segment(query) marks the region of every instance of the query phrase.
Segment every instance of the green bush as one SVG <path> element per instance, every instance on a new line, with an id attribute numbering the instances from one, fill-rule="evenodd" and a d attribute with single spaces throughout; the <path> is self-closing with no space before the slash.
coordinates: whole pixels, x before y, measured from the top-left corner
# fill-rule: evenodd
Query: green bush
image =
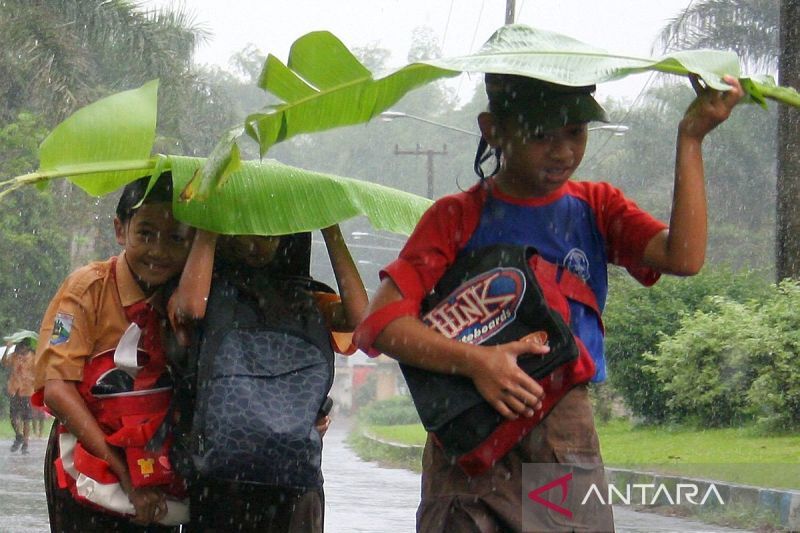
<path id="1" fill-rule="evenodd" d="M 668 395 L 667 406 L 670 418 L 684 422 L 694 422 L 700 425 L 716 427 L 734 425 L 752 417 L 745 392 L 754 381 L 756 369 L 753 364 L 755 340 L 767 334 L 755 304 L 743 304 L 718 297 L 710 299 L 717 308 L 710 311 L 697 311 L 680 319 L 680 329 L 670 337 L 663 334 L 656 353 L 644 356 L 651 361 L 650 369 L 662 385 L 662 390 Z"/>
<path id="2" fill-rule="evenodd" d="M 673 420 L 711 426 L 735 425 L 755 419 L 763 429 L 770 431 L 786 431 L 800 428 L 800 368 L 796 361 L 800 346 L 800 283 L 786 281 L 776 287 L 772 286 L 767 296 L 758 301 L 739 303 L 723 297 L 709 298 L 712 309 L 685 316 L 680 322 L 680 329 L 671 336 L 663 336 L 656 352 L 645 356 L 651 363 L 646 369 L 658 380 L 665 395 L 668 415 Z"/>
<path id="3" fill-rule="evenodd" d="M 800 367 L 797 360 L 800 353 L 800 281 L 784 281 L 777 287 L 776 297 L 764 303 L 761 309 L 762 318 L 767 334 L 756 342 L 754 348 L 754 361 L 757 367 L 757 375 L 747 395 L 752 410 L 756 413 L 759 422 L 766 430 L 785 431 L 800 429 Z"/>
<path id="4" fill-rule="evenodd" d="M 396 396 L 389 399 L 373 402 L 364 407 L 359 414 L 360 420 L 369 425 L 399 425 L 420 423 L 419 417 L 411 399 L 409 396 Z"/>
<path id="5" fill-rule="evenodd" d="M 606 352 L 610 383 L 621 396 L 632 413 L 648 422 L 656 423 L 666 421 L 669 414 L 668 395 L 654 373 L 646 371 L 648 363 L 644 356 L 648 352 L 655 353 L 662 336 L 671 336 L 679 329 L 682 316 L 699 311 L 707 311 L 713 306 L 707 296 L 723 295 L 734 301 L 762 300 L 769 291 L 769 283 L 761 273 L 750 271 L 736 273 L 724 268 L 706 268 L 702 273 L 691 278 L 664 277 L 653 287 L 645 288 L 619 269 L 611 271 L 608 303 L 604 315 L 606 331 Z"/>

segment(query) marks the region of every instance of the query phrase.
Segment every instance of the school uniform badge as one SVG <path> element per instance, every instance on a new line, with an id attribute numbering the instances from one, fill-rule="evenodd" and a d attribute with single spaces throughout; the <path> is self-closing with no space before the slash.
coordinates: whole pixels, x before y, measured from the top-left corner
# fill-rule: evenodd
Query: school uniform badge
<path id="1" fill-rule="evenodd" d="M 57 345 L 66 342 L 70 337 L 74 316 L 65 313 L 59 312 L 56 315 L 54 324 L 50 340 L 50 345 Z"/>

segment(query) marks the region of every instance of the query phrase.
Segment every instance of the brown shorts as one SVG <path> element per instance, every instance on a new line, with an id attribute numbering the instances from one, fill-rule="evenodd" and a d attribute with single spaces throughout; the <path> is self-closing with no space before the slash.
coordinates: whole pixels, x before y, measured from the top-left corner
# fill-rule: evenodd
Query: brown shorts
<path id="1" fill-rule="evenodd" d="M 10 397 L 9 404 L 9 412 L 11 420 L 18 420 L 29 421 L 33 419 L 33 408 L 31 404 L 31 396 L 21 396 L 17 394 Z"/>
<path id="2" fill-rule="evenodd" d="M 417 530 L 426 533 L 464 531 L 484 533 L 495 532 L 519 532 L 531 529 L 523 529 L 522 516 L 522 464 L 527 463 L 559 463 L 602 464 L 598 439 L 595 431 L 592 410 L 586 385 L 581 385 L 568 392 L 541 423 L 489 471 L 476 477 L 470 477 L 456 466 L 429 437 L 423 456 L 422 499 L 417 514 Z M 606 512 L 593 517 L 591 531 L 613 531 L 613 516 L 609 506 Z M 602 482 L 602 468 L 597 468 L 601 476 L 596 480 L 584 479 L 587 491 L 592 482 Z M 574 491 L 581 491 L 581 487 L 573 487 Z"/>

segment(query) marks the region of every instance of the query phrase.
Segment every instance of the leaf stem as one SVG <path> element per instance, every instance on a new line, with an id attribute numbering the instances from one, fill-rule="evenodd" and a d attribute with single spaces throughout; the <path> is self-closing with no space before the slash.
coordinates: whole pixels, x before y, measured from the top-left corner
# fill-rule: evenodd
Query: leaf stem
<path id="1" fill-rule="evenodd" d="M 56 178 L 73 177 L 102 173 L 113 172 L 119 172 L 133 170 L 150 170 L 154 168 L 157 158 L 152 159 L 124 161 L 112 161 L 80 164 L 64 166 L 48 170 L 40 170 L 35 172 L 22 175 L 0 182 L 0 187 L 9 187 L 9 190 L 13 190 L 22 185 L 33 184 L 38 182 Z"/>

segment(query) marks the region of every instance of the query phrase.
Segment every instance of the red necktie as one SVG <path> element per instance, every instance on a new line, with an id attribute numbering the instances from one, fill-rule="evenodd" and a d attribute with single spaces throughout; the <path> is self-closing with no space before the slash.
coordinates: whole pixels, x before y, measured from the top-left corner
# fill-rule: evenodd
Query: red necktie
<path id="1" fill-rule="evenodd" d="M 143 390 L 152 388 L 165 369 L 166 359 L 161 337 L 161 319 L 158 312 L 147 301 L 140 301 L 125 308 L 126 318 L 140 327 L 142 331 L 141 349 L 145 351 L 149 357 L 147 361 L 138 361 L 143 367 L 139 372 L 134 383 L 134 390 Z"/>

